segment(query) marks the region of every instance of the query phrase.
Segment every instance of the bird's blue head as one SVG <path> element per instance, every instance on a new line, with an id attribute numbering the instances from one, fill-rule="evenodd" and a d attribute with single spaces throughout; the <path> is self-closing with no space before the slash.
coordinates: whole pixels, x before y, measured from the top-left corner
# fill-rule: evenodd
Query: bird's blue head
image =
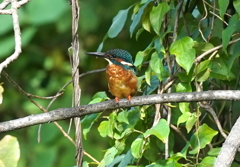
<path id="1" fill-rule="evenodd" d="M 108 64 L 114 64 L 122 66 L 123 68 L 127 70 L 132 70 L 135 74 L 135 70 L 136 68 L 133 64 L 133 62 L 131 54 L 125 50 L 121 49 L 111 49 L 113 50 L 109 50 L 106 52 L 86 52 L 86 54 L 104 58 L 110 63 Z"/>

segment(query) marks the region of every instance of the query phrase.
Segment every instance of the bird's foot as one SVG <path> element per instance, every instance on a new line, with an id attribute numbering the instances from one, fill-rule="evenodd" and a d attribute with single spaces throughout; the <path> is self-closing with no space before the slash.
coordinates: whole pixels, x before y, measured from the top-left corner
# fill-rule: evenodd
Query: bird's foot
<path id="1" fill-rule="evenodd" d="M 129 96 L 127 97 L 129 102 L 130 102 L 132 98 L 131 95 L 127 95 Z"/>
<path id="2" fill-rule="evenodd" d="M 118 103 L 119 103 L 119 98 L 117 97 L 115 97 L 115 102 Z"/>

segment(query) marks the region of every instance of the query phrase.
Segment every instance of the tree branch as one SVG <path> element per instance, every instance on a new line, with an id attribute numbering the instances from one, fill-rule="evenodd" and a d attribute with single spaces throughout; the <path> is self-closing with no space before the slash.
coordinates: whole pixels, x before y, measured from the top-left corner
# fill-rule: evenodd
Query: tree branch
<path id="1" fill-rule="evenodd" d="M 155 95 L 141 96 L 133 97 L 130 102 L 126 99 L 120 99 L 119 104 L 115 103 L 115 101 L 111 100 L 95 104 L 83 105 L 79 107 L 71 108 L 61 108 L 50 111 L 50 112 L 32 115 L 25 117 L 0 123 L 0 132 L 4 132 L 14 130 L 31 126 L 45 123 L 49 123 L 55 121 L 67 119 L 75 117 L 79 117 L 95 113 L 117 109 L 126 107 L 130 107 L 144 105 L 173 102 L 197 102 L 201 101 L 224 100 L 233 100 L 240 101 L 240 90 L 218 90 L 216 91 L 205 91 L 201 92 L 181 93 L 175 93 Z"/>

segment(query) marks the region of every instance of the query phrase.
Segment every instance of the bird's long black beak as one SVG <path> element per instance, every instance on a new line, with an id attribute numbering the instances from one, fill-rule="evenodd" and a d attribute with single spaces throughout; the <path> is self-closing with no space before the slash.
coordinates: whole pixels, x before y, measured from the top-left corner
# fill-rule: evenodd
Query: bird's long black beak
<path id="1" fill-rule="evenodd" d="M 104 53 L 106 52 L 86 52 L 85 54 L 98 57 L 107 58 L 106 54 Z"/>

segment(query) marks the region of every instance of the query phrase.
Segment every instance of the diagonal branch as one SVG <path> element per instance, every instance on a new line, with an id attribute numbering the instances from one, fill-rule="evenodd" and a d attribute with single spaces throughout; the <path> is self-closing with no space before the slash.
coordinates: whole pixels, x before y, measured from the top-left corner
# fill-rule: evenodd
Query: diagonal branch
<path id="1" fill-rule="evenodd" d="M 33 115 L 13 120 L 0 123 L 0 132 L 4 132 L 14 130 L 31 126 L 45 123 L 49 123 L 55 121 L 67 119 L 75 117 L 79 117 L 95 113 L 106 111 L 113 110 L 121 108 L 153 104 L 161 103 L 178 102 L 197 102 L 201 101 L 224 100 L 233 100 L 240 101 L 240 90 L 218 90 L 216 91 L 205 91 L 201 92 L 181 93 L 174 93 L 155 95 L 141 96 L 133 97 L 130 102 L 126 99 L 120 99 L 119 104 L 115 103 L 115 101 L 111 100 L 95 104 L 83 105 L 79 107 L 71 108 L 61 108 L 50 111 L 50 112 Z"/>
<path id="2" fill-rule="evenodd" d="M 6 66 L 10 64 L 10 63 L 16 59 L 17 59 L 20 54 L 22 50 L 21 49 L 21 35 L 19 23 L 18 14 L 17 12 L 18 4 L 17 0 L 12 0 L 12 4 L 11 9 L 12 13 L 13 25 L 14 32 L 15 46 L 15 52 L 13 54 L 0 64 L 0 73 L 2 72 L 3 68 L 8 67 Z"/>

